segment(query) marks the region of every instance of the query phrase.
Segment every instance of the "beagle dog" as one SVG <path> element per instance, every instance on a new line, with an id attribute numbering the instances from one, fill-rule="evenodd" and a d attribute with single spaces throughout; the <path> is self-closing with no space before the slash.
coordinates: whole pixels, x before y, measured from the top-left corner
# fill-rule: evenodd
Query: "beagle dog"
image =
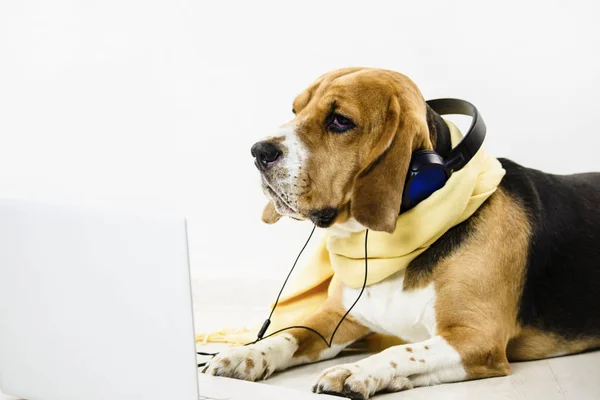
<path id="1" fill-rule="evenodd" d="M 347 346 L 372 332 L 395 335 L 410 344 L 394 346 L 353 364 L 340 365 L 323 371 L 312 391 L 365 400 L 379 392 L 397 391 L 428 385 L 507 375 L 510 361 L 531 360 L 581 352 L 600 346 L 600 173 L 557 176 L 530 169 L 506 159 L 499 159 L 507 173 L 496 191 L 469 219 L 452 228 L 409 264 L 408 269 L 370 286 L 340 328 L 330 349 L 309 330 L 290 330 L 245 347 L 232 348 L 213 358 L 206 373 L 254 381 L 292 366 L 332 358 Z M 293 101 L 294 119 L 282 126 L 278 134 L 252 147 L 262 177 L 263 189 L 271 201 L 263 213 L 263 220 L 271 224 L 283 216 L 312 220 L 317 226 L 329 229 L 333 236 L 368 230 L 394 232 L 411 154 L 418 149 L 433 149 L 444 157 L 452 149 L 447 130 L 439 128 L 446 123 L 425 102 L 417 86 L 408 77 L 392 71 L 364 68 L 346 68 L 322 75 Z M 316 314 L 302 322 L 327 337 L 361 290 L 338 284 Z"/>

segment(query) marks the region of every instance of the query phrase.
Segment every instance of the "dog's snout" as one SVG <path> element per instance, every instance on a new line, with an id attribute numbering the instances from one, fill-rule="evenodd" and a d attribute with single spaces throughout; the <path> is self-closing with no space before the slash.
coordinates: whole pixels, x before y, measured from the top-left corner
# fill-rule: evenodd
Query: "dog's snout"
<path id="1" fill-rule="evenodd" d="M 272 143 L 268 141 L 262 141 L 256 143 L 252 146 L 251 151 L 252 156 L 256 159 L 256 164 L 260 169 L 264 170 L 270 166 L 282 155 L 282 151 L 278 147 Z"/>

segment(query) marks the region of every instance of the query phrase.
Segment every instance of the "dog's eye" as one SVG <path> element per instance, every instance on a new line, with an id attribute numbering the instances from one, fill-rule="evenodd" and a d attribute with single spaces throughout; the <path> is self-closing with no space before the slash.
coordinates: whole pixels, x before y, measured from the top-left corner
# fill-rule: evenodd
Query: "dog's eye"
<path id="1" fill-rule="evenodd" d="M 352 120 L 337 113 L 333 113 L 330 117 L 327 125 L 327 129 L 332 132 L 338 133 L 342 133 L 350 130 L 354 128 L 355 126 Z"/>

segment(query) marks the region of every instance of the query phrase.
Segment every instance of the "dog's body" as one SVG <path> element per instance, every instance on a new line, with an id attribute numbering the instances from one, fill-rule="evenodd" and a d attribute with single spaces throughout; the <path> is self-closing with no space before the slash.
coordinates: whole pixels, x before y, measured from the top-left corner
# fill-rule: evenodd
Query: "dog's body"
<path id="1" fill-rule="evenodd" d="M 329 348 L 309 330 L 291 330 L 250 346 L 230 349 L 214 358 L 206 372 L 254 381 L 291 366 L 331 358 L 353 342 L 373 332 L 396 336 L 411 344 L 395 346 L 354 364 L 334 367 L 322 372 L 313 391 L 363 399 L 381 391 L 395 391 L 425 385 L 504 375 L 509 372 L 509 360 L 527 360 L 570 354 L 600 346 L 600 173 L 556 176 L 519 166 L 508 160 L 500 160 L 507 173 L 496 192 L 467 220 L 451 229 L 402 270 L 381 282 L 369 286 L 336 335 L 333 347 Z M 273 223 L 281 214 L 312 219 L 317 225 L 329 227 L 331 235 L 343 235 L 368 229 L 393 231 L 410 153 L 419 148 L 434 149 L 443 156 L 451 149 L 441 118 L 426 106 L 418 90 L 405 76 L 387 71 L 348 68 L 325 75 L 295 100 L 296 120 L 284 127 L 284 134 L 269 141 L 281 145 L 278 156 L 272 151 L 259 161 L 266 192 L 272 201 L 262 216 Z M 358 295 L 358 290 L 339 284 L 316 314 L 303 322 L 327 337 Z M 316 139 L 311 122 L 325 121 L 326 129 L 337 134 Z M 323 180 L 329 182 L 326 193 L 314 188 Z M 339 106 L 344 116 L 334 116 Z"/>

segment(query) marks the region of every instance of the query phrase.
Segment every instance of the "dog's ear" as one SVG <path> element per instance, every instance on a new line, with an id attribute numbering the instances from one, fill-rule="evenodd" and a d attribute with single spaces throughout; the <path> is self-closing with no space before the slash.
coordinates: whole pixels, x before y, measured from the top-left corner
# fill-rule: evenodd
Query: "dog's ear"
<path id="1" fill-rule="evenodd" d="M 262 214 L 262 221 L 268 224 L 273 224 L 278 221 L 281 217 L 281 216 L 277 211 L 274 205 L 270 200 L 267 205 L 265 207 Z"/>
<path id="2" fill-rule="evenodd" d="M 355 178 L 351 200 L 351 214 L 362 225 L 372 230 L 392 233 L 395 229 L 396 223 L 400 210 L 404 186 L 412 153 L 415 143 L 422 142 L 427 133 L 427 124 L 424 113 L 423 118 L 418 118 L 416 110 L 403 110 L 402 116 L 399 101 L 396 96 L 392 96 L 379 140 L 372 149 L 363 167 Z"/>

